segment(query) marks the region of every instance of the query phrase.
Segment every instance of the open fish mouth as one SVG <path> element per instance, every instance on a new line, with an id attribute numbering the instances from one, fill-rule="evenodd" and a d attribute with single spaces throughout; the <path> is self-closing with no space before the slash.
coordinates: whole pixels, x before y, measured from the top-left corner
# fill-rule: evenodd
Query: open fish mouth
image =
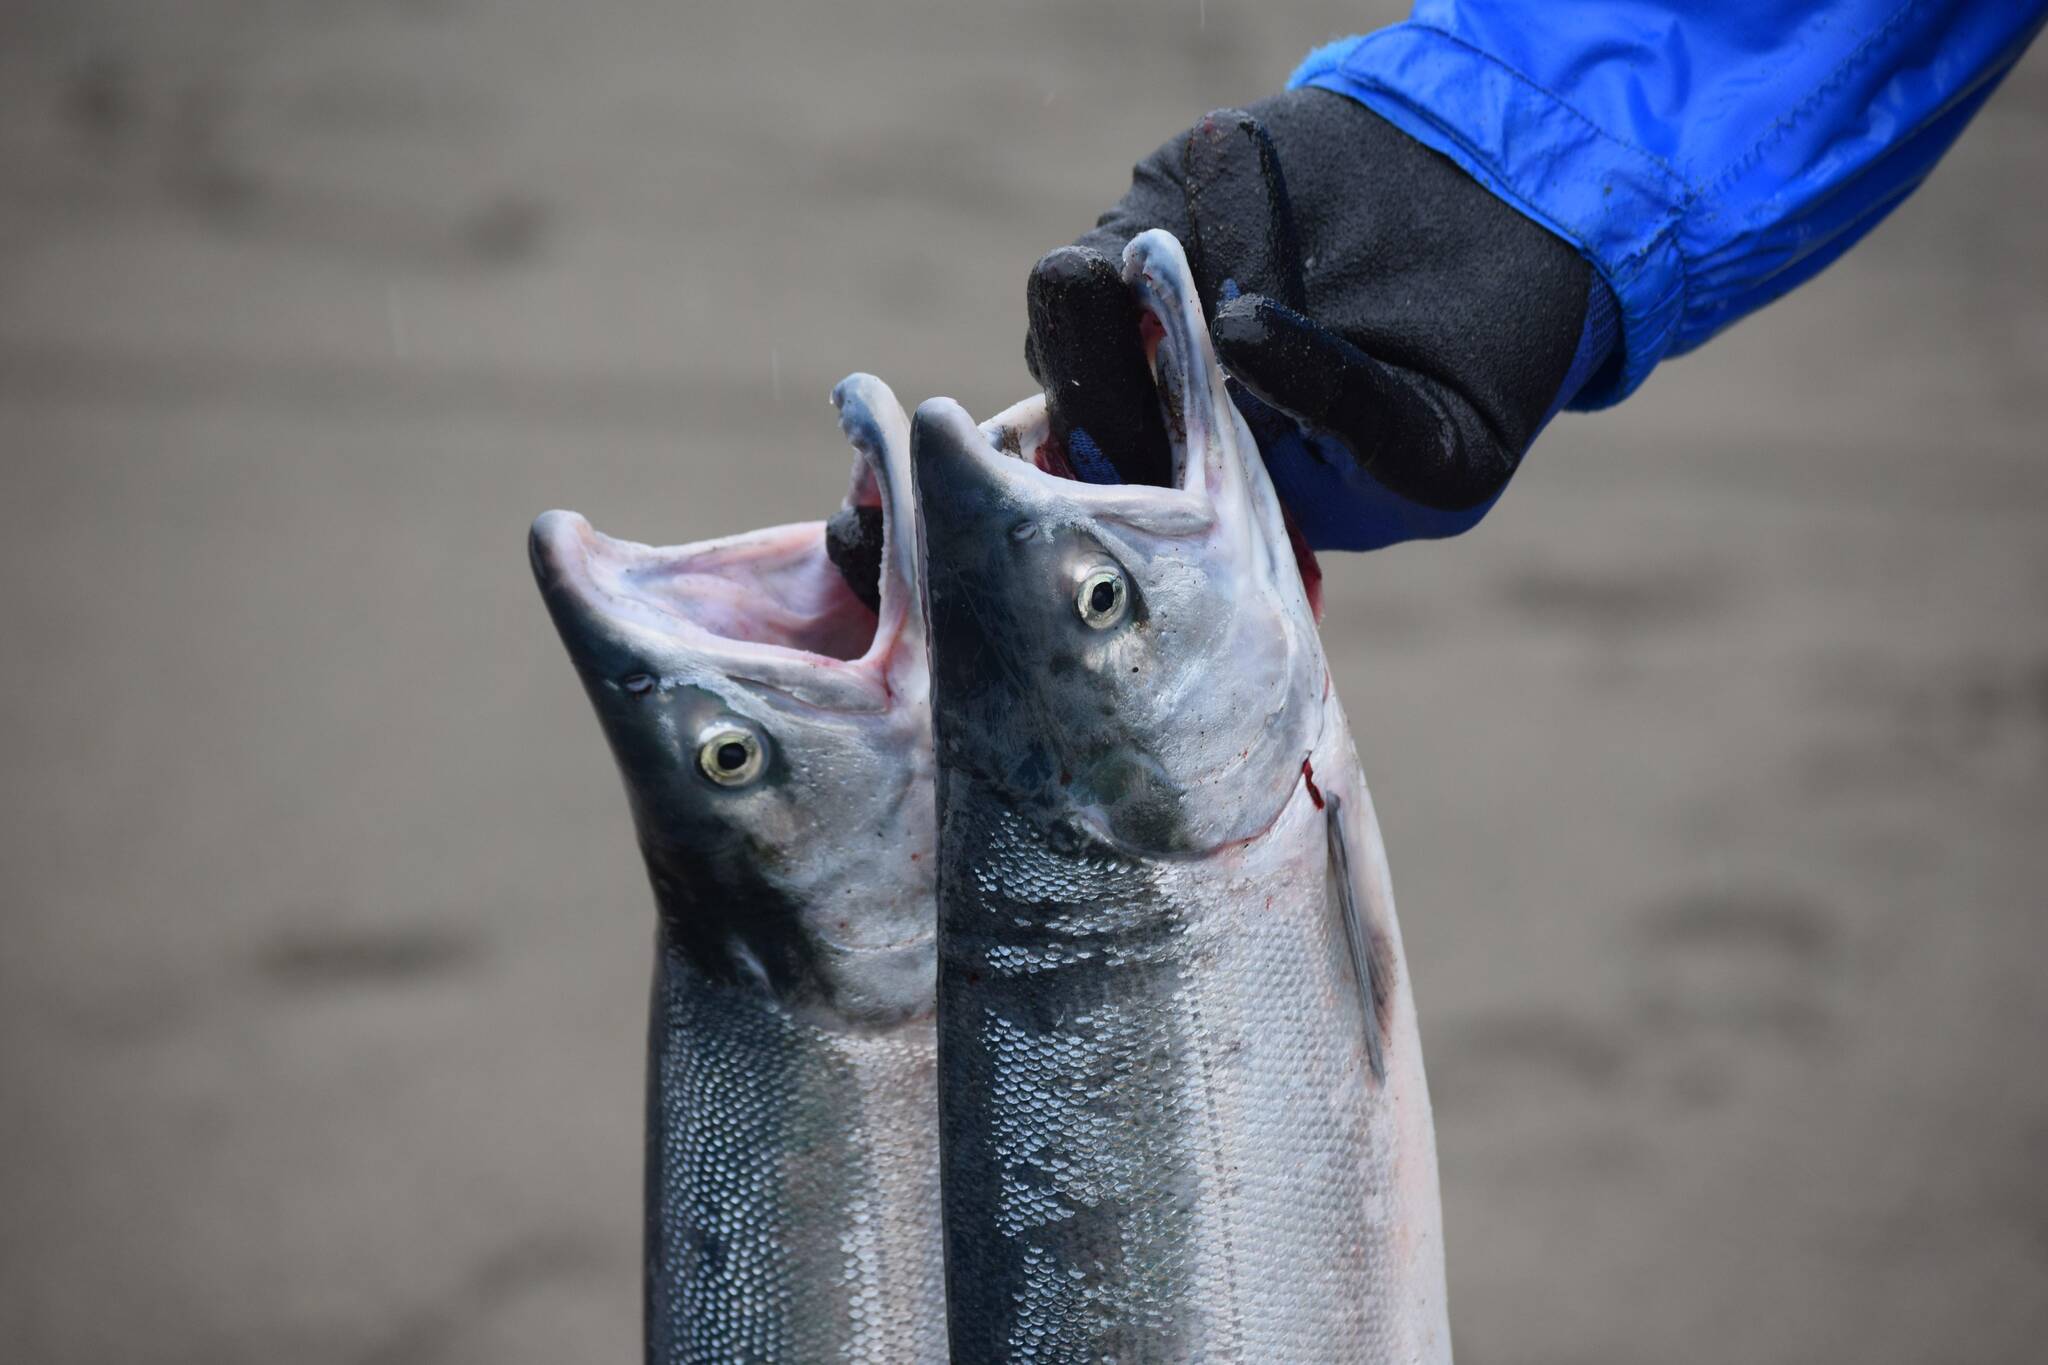
<path id="1" fill-rule="evenodd" d="M 603 535 L 577 512 L 544 512 L 531 528 L 530 557 L 545 600 L 576 663 L 588 675 L 633 690 L 718 677 L 759 684 L 807 704 L 833 710 L 887 710 L 903 671 L 923 668 L 922 646 L 906 638 L 916 632 L 918 564 L 910 540 L 908 421 L 893 394 L 879 379 L 856 373 L 833 390 L 842 430 L 856 451 L 848 493 L 833 519 L 789 524 L 679 546 L 655 547 Z"/>
<path id="2" fill-rule="evenodd" d="M 1141 336 L 1161 403 L 1170 449 L 1169 482 L 1164 489 L 1144 484 L 1088 485 L 1065 490 L 1091 511 L 1114 520 L 1153 521 L 1174 516 L 1172 493 L 1204 504 L 1212 517 L 1230 498 L 1232 445 L 1255 452 L 1256 444 L 1235 409 L 1209 344 L 1205 314 L 1180 244 L 1163 230 L 1137 236 L 1126 248 L 1123 275 L 1139 301 Z M 1079 484 L 1068 455 L 1051 429 L 1043 395 L 1033 395 L 979 425 L 988 445 L 1052 478 Z M 1275 508 L 1313 617 L 1321 615 L 1321 570 L 1313 551 L 1276 501 Z M 1081 490 L 1117 490 L 1091 497 Z"/>
<path id="3" fill-rule="evenodd" d="M 1160 399 L 1170 450 L 1168 485 L 1081 483 L 1050 425 L 1043 395 L 1032 395 L 979 425 L 978 454 L 1007 456 L 1008 477 L 1019 491 L 1058 480 L 1059 496 L 1088 515 L 1171 533 L 1198 535 L 1224 521 L 1267 523 L 1267 541 L 1277 541 L 1292 569 L 1313 618 L 1321 616 L 1321 570 L 1310 547 L 1293 526 L 1266 478 L 1254 438 L 1238 413 L 1213 355 L 1202 304 L 1180 243 L 1168 233 L 1156 229 L 1135 237 L 1124 250 L 1124 277 L 1139 302 L 1141 335 Z M 973 423 L 948 399 L 921 405 L 915 425 L 953 429 L 957 446 Z M 1238 525 L 1239 540 L 1253 528 Z"/>
<path id="4" fill-rule="evenodd" d="M 1219 423 L 1235 419 L 1226 399 L 1207 382 L 1208 350 L 1201 306 L 1178 243 L 1165 233 L 1147 233 L 1130 243 L 1125 256 L 1125 278 L 1139 298 L 1141 337 L 1159 394 L 1170 445 L 1169 488 L 1192 492 L 1190 474 L 1199 472 Z M 1079 482 L 1067 453 L 1051 429 L 1043 395 L 1033 395 L 981 424 L 981 433 L 998 452 L 1016 458 L 1054 479 Z M 1086 487 L 1121 491 L 1105 496 L 1107 506 L 1129 501 L 1133 492 L 1156 485 L 1090 485 Z"/>

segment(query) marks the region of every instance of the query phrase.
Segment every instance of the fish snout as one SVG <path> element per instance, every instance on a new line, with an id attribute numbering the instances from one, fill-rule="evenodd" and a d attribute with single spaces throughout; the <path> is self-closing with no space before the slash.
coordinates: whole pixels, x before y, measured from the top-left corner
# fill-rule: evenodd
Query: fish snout
<path id="1" fill-rule="evenodd" d="M 528 540 L 530 566 L 548 609 L 571 653 L 578 653 L 595 623 L 592 610 L 591 561 L 599 536 L 587 519 L 574 511 L 555 509 L 543 512 L 532 524 Z"/>
<path id="2" fill-rule="evenodd" d="M 912 421 L 910 446 L 922 554 L 928 576 L 933 568 L 956 567 L 961 555 L 984 543 L 1006 511 L 1017 511 L 1004 456 L 997 452 L 968 413 L 955 400 L 935 397 L 918 406 Z"/>
<path id="3" fill-rule="evenodd" d="M 583 670 L 606 674 L 640 667 L 639 652 L 626 648 L 626 636 L 617 613 L 606 608 L 607 593 L 599 581 L 600 561 L 618 544 L 597 531 L 580 513 L 557 509 L 544 512 L 533 522 L 529 535 L 529 559 L 545 605 L 572 660 Z"/>
<path id="4" fill-rule="evenodd" d="M 563 580 L 570 566 L 587 563 L 590 546 L 595 533 L 587 519 L 572 511 L 553 509 L 541 513 L 532 524 L 528 538 L 529 558 L 536 579 L 545 594 Z"/>

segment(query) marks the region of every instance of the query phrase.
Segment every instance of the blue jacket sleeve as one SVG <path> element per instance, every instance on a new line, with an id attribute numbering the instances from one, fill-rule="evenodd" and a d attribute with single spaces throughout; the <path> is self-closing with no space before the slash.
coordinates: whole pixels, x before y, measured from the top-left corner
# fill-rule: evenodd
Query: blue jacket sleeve
<path id="1" fill-rule="evenodd" d="M 1664 356 L 1688 350 L 1822 270 L 1915 189 L 2017 59 L 2048 14 L 2048 0 L 1418 0 L 1409 23 L 1327 45 L 1308 56 L 1290 82 L 1345 93 L 1455 161 L 1520 211 L 1579 246 L 1614 292 L 1621 316 L 1620 361 L 1573 400 L 1572 407 L 1603 407 L 1633 391 Z"/>

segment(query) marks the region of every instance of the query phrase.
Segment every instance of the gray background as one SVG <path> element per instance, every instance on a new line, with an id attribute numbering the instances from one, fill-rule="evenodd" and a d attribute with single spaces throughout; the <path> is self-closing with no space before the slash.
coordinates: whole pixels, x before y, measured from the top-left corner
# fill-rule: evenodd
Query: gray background
<path id="1" fill-rule="evenodd" d="M 1023 273 L 1122 189 L 1129 163 L 1205 108 L 1270 92 L 1311 42 L 1393 17 L 1391 6 L 1300 4 L 657 3 L 7 1 L 0 9 L 0 646 L 0 1356 L 19 1361 L 567 1362 L 636 1353 L 640 1071 L 651 912 L 608 758 L 528 580 L 521 537 L 535 511 L 564 504 L 631 538 L 679 541 L 829 510 L 848 469 L 825 394 L 854 367 L 988 411 L 1020 395 Z M 2022 66 L 1918 197 L 1819 282 L 1658 376 L 1619 412 L 1558 423 L 1496 514 L 1466 540 L 1330 562 L 1328 635 L 1387 827 L 1439 1109 L 1456 1338 L 1465 1363 L 2038 1361 L 2048 1321 L 2048 896 L 2048 49 Z"/>

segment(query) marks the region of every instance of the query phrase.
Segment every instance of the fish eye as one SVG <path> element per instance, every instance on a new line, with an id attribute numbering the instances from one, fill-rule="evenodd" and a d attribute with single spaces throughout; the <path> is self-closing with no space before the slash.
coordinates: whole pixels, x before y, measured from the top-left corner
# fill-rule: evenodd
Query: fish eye
<path id="1" fill-rule="evenodd" d="M 1076 605 L 1082 620 L 1091 628 L 1101 630 L 1117 624 L 1125 614 L 1128 598 L 1128 589 L 1122 571 L 1112 566 L 1100 566 L 1086 573 L 1082 578 L 1077 592 Z"/>
<path id="2" fill-rule="evenodd" d="M 760 776 L 765 765 L 765 753 L 760 738 L 750 730 L 727 720 L 707 726 L 698 736 L 698 762 L 701 770 L 713 782 L 725 787 L 738 787 L 752 783 Z"/>

